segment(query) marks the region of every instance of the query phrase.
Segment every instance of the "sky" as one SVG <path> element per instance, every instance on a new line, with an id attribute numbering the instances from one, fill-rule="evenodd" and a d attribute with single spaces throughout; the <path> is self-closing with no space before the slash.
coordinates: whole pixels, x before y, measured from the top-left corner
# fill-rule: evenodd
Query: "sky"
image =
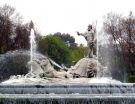
<path id="1" fill-rule="evenodd" d="M 103 21 L 103 16 L 110 12 L 119 13 L 123 15 L 128 15 L 129 13 L 129 11 L 133 11 L 134 14 L 135 12 L 135 4 L 134 0 L 0 0 L 0 6 L 6 3 L 16 8 L 16 11 L 20 13 L 24 18 L 25 23 L 26 22 L 28 22 L 32 19 L 35 24 L 36 28 L 43 34 L 41 35 L 46 35 L 52 33 L 52 34 L 58 32 L 64 33 L 68 33 L 75 37 L 76 41 L 76 43 L 80 44 L 81 43 L 85 45 L 86 45 L 87 42 L 86 41 L 82 36 L 77 36 L 76 31 L 83 33 L 87 30 L 87 26 L 90 24 L 96 24 L 96 20 L 97 22 L 97 28 L 99 32 L 101 28 Z"/>

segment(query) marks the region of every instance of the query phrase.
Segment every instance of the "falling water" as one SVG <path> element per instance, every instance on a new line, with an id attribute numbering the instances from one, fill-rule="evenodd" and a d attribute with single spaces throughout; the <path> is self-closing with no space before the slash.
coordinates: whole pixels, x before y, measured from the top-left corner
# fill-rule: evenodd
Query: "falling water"
<path id="1" fill-rule="evenodd" d="M 99 77 L 99 72 L 98 74 L 99 70 L 99 46 L 98 42 L 99 38 L 97 34 L 96 35 L 96 42 L 97 40 L 96 45 L 96 50 L 97 54 L 96 52 L 97 58 L 97 76 L 95 77 Z"/>
<path id="2" fill-rule="evenodd" d="M 33 60 L 34 54 L 36 51 L 37 47 L 35 39 L 34 29 L 31 29 L 30 34 L 30 62 L 34 61 Z M 30 72 L 32 73 L 32 66 L 31 64 L 31 68 Z"/>
<path id="3" fill-rule="evenodd" d="M 28 104 L 26 103 L 33 104 L 135 104 L 135 88 L 134 84 L 50 84 L 46 83 L 48 84 L 36 85 L 0 85 L 0 93 L 1 91 L 0 98 L 0 103 L 5 104 Z"/>

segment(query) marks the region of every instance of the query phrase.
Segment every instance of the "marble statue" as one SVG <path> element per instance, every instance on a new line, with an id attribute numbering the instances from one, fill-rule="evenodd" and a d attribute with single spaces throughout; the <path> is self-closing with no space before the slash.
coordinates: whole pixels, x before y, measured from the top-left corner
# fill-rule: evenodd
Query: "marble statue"
<path id="1" fill-rule="evenodd" d="M 97 30 L 93 29 L 92 25 L 89 25 L 87 31 L 88 32 L 83 33 L 79 33 L 77 30 L 77 34 L 80 35 L 84 36 L 87 42 L 87 45 L 89 49 L 88 50 L 88 56 L 89 58 L 93 58 L 93 55 L 96 55 L 96 35 L 95 37 L 96 33 L 96 31 Z"/>

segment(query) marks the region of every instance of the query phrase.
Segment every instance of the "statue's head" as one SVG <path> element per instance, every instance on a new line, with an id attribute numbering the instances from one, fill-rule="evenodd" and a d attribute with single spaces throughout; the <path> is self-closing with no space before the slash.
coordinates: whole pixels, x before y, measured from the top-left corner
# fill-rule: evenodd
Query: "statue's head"
<path id="1" fill-rule="evenodd" d="M 92 25 L 88 25 L 88 30 L 89 32 L 92 28 Z"/>
<path id="2" fill-rule="evenodd" d="M 31 20 L 29 25 L 30 29 L 34 28 L 34 24 L 32 20 Z"/>

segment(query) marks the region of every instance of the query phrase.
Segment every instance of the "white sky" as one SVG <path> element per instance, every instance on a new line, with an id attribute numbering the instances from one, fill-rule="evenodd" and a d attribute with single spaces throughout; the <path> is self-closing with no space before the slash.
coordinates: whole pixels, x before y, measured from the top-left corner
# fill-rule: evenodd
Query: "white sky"
<path id="1" fill-rule="evenodd" d="M 51 33 L 59 32 L 64 33 L 69 33 L 75 37 L 77 43 L 82 43 L 86 45 L 86 42 L 84 38 L 80 36 L 77 36 L 76 31 L 83 32 L 85 32 L 87 28 L 88 24 L 90 24 L 96 21 L 97 21 L 97 23 L 98 31 L 102 24 L 102 22 L 103 16 L 107 14 L 109 12 L 115 12 L 120 13 L 124 15 L 128 15 L 129 11 L 133 11 L 134 14 L 135 12 L 135 5 L 134 0 L 0 0 L 0 5 L 2 5 L 5 3 L 15 7 L 17 11 L 18 12 L 24 17 L 24 21 L 29 22 L 27 21 L 33 20 L 36 25 L 37 29 L 44 35 Z"/>

